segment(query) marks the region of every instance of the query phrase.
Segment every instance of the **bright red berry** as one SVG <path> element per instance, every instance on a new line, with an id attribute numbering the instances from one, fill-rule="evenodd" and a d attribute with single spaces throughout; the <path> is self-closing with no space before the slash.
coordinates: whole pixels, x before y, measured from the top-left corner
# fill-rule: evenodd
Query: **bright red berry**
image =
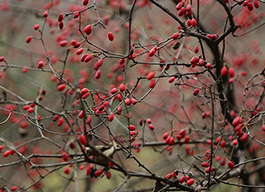
<path id="1" fill-rule="evenodd" d="M 234 169 L 234 163 L 232 161 L 228 161 L 228 166 L 230 169 Z"/>
<path id="2" fill-rule="evenodd" d="M 108 38 L 111 42 L 112 41 L 114 40 L 114 36 L 112 32 L 109 32 L 108 34 Z"/>
<path id="3" fill-rule="evenodd" d="M 58 84 L 57 90 L 59 91 L 63 91 L 65 89 L 66 85 L 64 84 L 60 84 L 59 86 Z"/>
<path id="4" fill-rule="evenodd" d="M 26 43 L 30 43 L 32 39 L 32 36 L 28 36 L 26 39 Z"/>

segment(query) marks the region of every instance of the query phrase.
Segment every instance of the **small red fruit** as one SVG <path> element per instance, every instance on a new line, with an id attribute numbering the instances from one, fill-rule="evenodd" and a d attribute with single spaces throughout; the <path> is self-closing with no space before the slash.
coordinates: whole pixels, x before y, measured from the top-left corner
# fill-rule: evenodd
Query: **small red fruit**
<path id="1" fill-rule="evenodd" d="M 173 175 L 171 174 L 173 173 L 168 173 L 166 176 L 167 179 L 171 179 Z"/>
<path id="2" fill-rule="evenodd" d="M 30 43 L 32 39 L 32 36 L 28 36 L 26 39 L 26 43 Z"/>
<path id="3" fill-rule="evenodd" d="M 96 177 L 100 177 L 98 176 L 102 175 L 103 171 L 104 173 L 103 169 L 99 169 L 97 170 L 96 170 L 94 174 L 95 176 Z"/>
<path id="4" fill-rule="evenodd" d="M 95 75 L 95 78 L 98 79 L 100 78 L 102 73 L 101 70 L 98 70 Z"/>
<path id="5" fill-rule="evenodd" d="M 228 161 L 228 166 L 230 169 L 234 169 L 234 163 L 232 161 Z"/>
<path id="6" fill-rule="evenodd" d="M 108 38 L 111 42 L 112 41 L 114 40 L 114 36 L 112 32 L 109 32 L 108 34 Z"/>
<path id="7" fill-rule="evenodd" d="M 156 84 L 156 83 L 155 79 L 152 79 L 149 84 L 149 88 L 154 88 Z"/>
<path id="8" fill-rule="evenodd" d="M 169 83 L 173 83 L 175 81 L 175 77 L 170 77 L 168 80 Z"/>
<path id="9" fill-rule="evenodd" d="M 92 26 L 91 25 L 87 25 L 84 29 L 85 33 L 88 35 L 90 35 L 92 32 Z"/>
<path id="10" fill-rule="evenodd" d="M 196 96 L 197 96 L 200 90 L 198 88 L 194 90 L 193 95 Z"/>
<path id="11" fill-rule="evenodd" d="M 64 40 L 60 42 L 60 46 L 64 47 L 65 46 L 69 43 L 65 40 Z"/>
<path id="12" fill-rule="evenodd" d="M 153 47 L 149 52 L 149 56 L 151 57 L 156 53 L 157 49 L 157 47 Z"/>
<path id="13" fill-rule="evenodd" d="M 81 48 L 77 50 L 76 53 L 77 55 L 81 55 L 83 53 L 84 49 L 82 48 Z"/>
<path id="14" fill-rule="evenodd" d="M 89 0 L 83 0 L 83 5 L 86 6 L 89 2 Z"/>
<path id="15" fill-rule="evenodd" d="M 241 136 L 240 140 L 243 142 L 247 140 L 248 136 L 248 135 L 249 134 L 245 133 Z"/>
<path id="16" fill-rule="evenodd" d="M 202 162 L 201 166 L 206 168 L 210 166 L 211 165 L 207 162 Z"/>
<path id="17" fill-rule="evenodd" d="M 129 125 L 128 128 L 131 132 L 132 131 L 136 130 L 136 127 L 133 125 Z"/>
<path id="18" fill-rule="evenodd" d="M 196 181 L 194 179 L 190 179 L 185 183 L 189 186 L 194 185 L 192 184 Z"/>
<path id="19" fill-rule="evenodd" d="M 111 113 L 108 117 L 108 121 L 111 121 L 109 122 L 113 121 L 115 115 L 113 114 L 115 113 Z"/>
<path id="20" fill-rule="evenodd" d="M 222 75 L 223 77 L 227 75 L 228 74 L 228 70 L 226 66 L 223 66 L 220 73 L 221 73 L 221 77 Z"/>
<path id="21" fill-rule="evenodd" d="M 41 25 L 38 24 L 34 25 L 34 30 L 38 30 L 40 26 Z"/>
<path id="22" fill-rule="evenodd" d="M 179 38 L 179 33 L 177 32 L 172 35 L 173 40 L 175 40 Z"/>
<path id="23" fill-rule="evenodd" d="M 194 53 L 198 53 L 199 52 L 199 48 L 200 47 L 196 46 L 194 48 Z"/>
<path id="24" fill-rule="evenodd" d="M 49 14 L 48 11 L 45 11 L 43 14 L 44 19 L 45 18 L 48 17 Z"/>
<path id="25" fill-rule="evenodd" d="M 156 128 L 151 124 L 148 125 L 148 126 L 150 130 L 154 130 Z"/>
<path id="26" fill-rule="evenodd" d="M 148 81 L 149 80 L 153 79 L 154 75 L 155 77 L 155 72 L 154 71 L 150 72 L 147 76 Z"/>
<path id="27" fill-rule="evenodd" d="M 79 138 L 79 142 L 84 145 L 88 144 L 87 143 L 87 137 L 86 139 L 85 135 L 81 135 Z"/>
<path id="28" fill-rule="evenodd" d="M 223 166 L 225 165 L 226 161 L 226 159 L 224 157 L 220 159 L 220 165 Z"/>
<path id="29" fill-rule="evenodd" d="M 64 121 L 63 117 L 62 117 L 58 120 L 57 125 L 57 126 L 61 126 L 62 125 Z"/>
<path id="30" fill-rule="evenodd" d="M 57 90 L 59 91 L 63 91 L 65 89 L 66 85 L 64 84 L 60 84 L 59 86 L 58 84 Z"/>
<path id="31" fill-rule="evenodd" d="M 58 17 L 58 22 L 62 22 L 64 18 L 63 14 L 60 14 Z"/>
<path id="32" fill-rule="evenodd" d="M 230 78 L 234 77 L 235 73 L 234 68 L 229 68 L 228 73 L 229 77 L 232 77 Z"/>
<path id="33" fill-rule="evenodd" d="M 68 167 L 67 167 L 64 169 L 64 173 L 67 174 L 71 173 L 70 172 L 70 168 Z"/>
<path id="34" fill-rule="evenodd" d="M 130 104 L 131 106 L 131 102 L 130 98 L 126 98 L 124 101 L 125 105 L 129 106 Z"/>
<path id="35" fill-rule="evenodd" d="M 3 155 L 4 157 L 8 157 L 10 155 L 10 151 L 8 150 L 9 151 L 5 151 Z"/>
<path id="36" fill-rule="evenodd" d="M 233 140 L 232 143 L 234 146 L 238 145 L 238 141 L 237 140 Z"/>

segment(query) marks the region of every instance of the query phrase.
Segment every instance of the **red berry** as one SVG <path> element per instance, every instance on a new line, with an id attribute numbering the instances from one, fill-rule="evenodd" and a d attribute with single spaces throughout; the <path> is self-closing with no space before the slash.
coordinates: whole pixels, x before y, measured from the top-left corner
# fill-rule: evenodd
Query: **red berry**
<path id="1" fill-rule="evenodd" d="M 220 163 L 221 166 L 224 166 L 226 162 L 226 159 L 225 158 L 221 158 Z"/>
<path id="2" fill-rule="evenodd" d="M 151 57 L 156 53 L 157 49 L 157 47 L 153 47 L 149 52 L 149 56 Z"/>
<path id="3" fill-rule="evenodd" d="M 102 175 L 103 171 L 104 173 L 103 169 L 99 169 L 97 170 L 96 170 L 94 174 L 95 176 L 96 177 L 100 177 L 98 176 Z"/>
<path id="4" fill-rule="evenodd" d="M 169 134 L 167 132 L 163 134 L 163 139 L 166 140 L 169 136 Z"/>
<path id="5" fill-rule="evenodd" d="M 182 183 L 186 181 L 186 177 L 184 176 L 183 176 L 179 179 L 179 183 Z"/>
<path id="6" fill-rule="evenodd" d="M 230 169 L 234 169 L 234 163 L 232 161 L 228 161 L 228 166 Z"/>
<path id="7" fill-rule="evenodd" d="M 240 140 L 243 142 L 247 140 L 248 136 L 248 135 L 249 134 L 245 133 L 241 136 Z"/>
<path id="8" fill-rule="evenodd" d="M 108 121 L 111 121 L 109 122 L 113 121 L 115 115 L 113 114 L 115 113 L 111 113 L 108 117 Z"/>
<path id="9" fill-rule="evenodd" d="M 79 117 L 81 120 L 84 116 L 85 111 L 83 110 L 81 110 L 78 116 L 79 116 Z"/>
<path id="10" fill-rule="evenodd" d="M 62 117 L 58 120 L 57 125 L 57 126 L 61 126 L 62 125 L 64 121 L 63 117 Z"/>
<path id="11" fill-rule="evenodd" d="M 202 162 L 201 166 L 207 168 L 205 167 L 209 167 L 211 165 L 207 162 Z"/>
<path id="12" fill-rule="evenodd" d="M 179 133 L 181 136 L 181 138 L 184 138 L 186 135 L 186 129 L 181 129 Z"/>
<path id="13" fill-rule="evenodd" d="M 220 144 L 220 145 L 222 148 L 226 147 L 226 141 L 224 140 L 222 140 Z"/>
<path id="14" fill-rule="evenodd" d="M 8 157 L 10 155 L 10 151 L 5 151 L 3 154 L 4 157 Z"/>
<path id="15" fill-rule="evenodd" d="M 254 9 L 254 8 L 251 2 L 250 1 L 247 5 L 248 10 L 251 11 Z"/>
<path id="16" fill-rule="evenodd" d="M 234 146 L 238 145 L 238 141 L 237 140 L 233 140 L 232 143 Z"/>
<path id="17" fill-rule="evenodd" d="M 95 75 L 95 78 L 98 79 L 100 78 L 102 73 L 101 70 L 98 70 Z"/>
<path id="18" fill-rule="evenodd" d="M 124 92 L 126 88 L 124 84 L 121 84 L 119 87 L 120 91 L 123 92 Z"/>
<path id="19" fill-rule="evenodd" d="M 199 89 L 195 89 L 193 93 L 194 96 L 197 96 L 200 90 Z"/>
<path id="20" fill-rule="evenodd" d="M 79 142 L 84 145 L 88 144 L 87 143 L 87 137 L 86 139 L 85 135 L 81 135 L 79 138 Z"/>
<path id="21" fill-rule="evenodd" d="M 11 191 L 15 191 L 19 188 L 17 186 L 12 186 Z"/>
<path id="22" fill-rule="evenodd" d="M 210 63 L 206 63 L 205 67 L 209 69 L 212 69 L 212 64 Z"/>
<path id="23" fill-rule="evenodd" d="M 175 40 L 179 38 L 179 33 L 177 32 L 172 35 L 172 39 Z"/>
<path id="24" fill-rule="evenodd" d="M 128 128 L 131 132 L 132 131 L 136 130 L 136 127 L 133 125 L 129 125 Z"/>
<path id="25" fill-rule="evenodd" d="M 190 179 L 185 183 L 189 186 L 194 185 L 192 184 L 196 181 L 194 179 Z"/>
<path id="26" fill-rule="evenodd" d="M 175 77 L 170 77 L 168 80 L 169 83 L 173 83 L 175 81 Z"/>
<path id="27" fill-rule="evenodd" d="M 48 17 L 49 14 L 48 11 L 45 11 L 43 14 L 44 19 L 45 18 Z"/>
<path id="28" fill-rule="evenodd" d="M 114 40 L 114 36 L 112 32 L 109 32 L 108 34 L 108 38 L 111 42 L 112 41 Z"/>
<path id="29" fill-rule="evenodd" d="M 101 58 L 95 63 L 94 68 L 96 70 L 98 70 L 103 64 L 104 60 Z"/>
<path id="30" fill-rule="evenodd" d="M 63 156 L 63 160 L 65 161 L 69 161 L 69 157 L 70 157 L 68 153 L 64 153 Z"/>
<path id="31" fill-rule="evenodd" d="M 155 77 L 155 72 L 154 71 L 150 72 L 147 76 L 148 81 L 149 80 L 153 79 L 154 75 Z"/>
<path id="32" fill-rule="evenodd" d="M 84 50 L 85 49 L 81 48 L 77 50 L 76 53 L 78 55 L 82 54 Z"/>
<path id="33" fill-rule="evenodd" d="M 57 90 L 59 91 L 63 91 L 65 89 L 66 85 L 64 84 L 60 84 L 59 86 L 58 84 Z"/>
<path id="34" fill-rule="evenodd" d="M 69 146 L 71 149 L 75 149 L 76 146 L 74 142 L 71 142 L 69 145 Z"/>
<path id="35" fill-rule="evenodd" d="M 231 76 L 231 78 L 234 77 L 235 73 L 234 69 L 233 68 L 229 68 L 228 73 L 230 78 Z"/>
<path id="36" fill-rule="evenodd" d="M 188 143 L 190 139 L 190 137 L 189 136 L 185 137 L 184 142 L 184 143 Z"/>
<path id="37" fill-rule="evenodd" d="M 171 179 L 173 175 L 171 174 L 173 173 L 168 173 L 166 176 L 167 179 Z"/>
<path id="38" fill-rule="evenodd" d="M 156 83 L 155 79 L 152 79 L 149 84 L 149 88 L 154 88 L 156 84 Z"/>
<path id="39" fill-rule="evenodd" d="M 228 74 L 228 70 L 226 66 L 223 66 L 220 73 L 221 73 L 221 77 L 222 75 L 223 77 L 227 75 Z"/>
<path id="40" fill-rule="evenodd" d="M 108 172 L 106 174 L 107 179 L 110 179 L 111 178 L 111 174 L 112 173 Z"/>
<path id="41" fill-rule="evenodd" d="M 64 40 L 60 42 L 60 46 L 64 47 L 65 46 L 69 43 L 65 40 Z"/>
<path id="42" fill-rule="evenodd" d="M 184 15 L 186 11 L 185 7 L 181 7 L 181 8 L 178 13 L 179 16 L 183 16 Z"/>
<path id="43" fill-rule="evenodd" d="M 68 167 L 67 167 L 64 169 L 64 173 L 67 174 L 71 173 L 70 172 L 70 168 Z"/>
<path id="44" fill-rule="evenodd" d="M 195 18 L 193 18 L 192 17 L 191 24 L 193 27 L 197 26 L 197 22 Z"/>
<path id="45" fill-rule="evenodd" d="M 41 25 L 38 24 L 34 25 L 34 30 L 38 30 L 40 26 Z"/>
<path id="46" fill-rule="evenodd" d="M 58 17 L 58 22 L 62 22 L 64 18 L 63 14 L 60 14 Z"/>
<path id="47" fill-rule="evenodd" d="M 87 116 L 86 124 L 90 124 L 92 120 L 91 116 L 89 116 L 91 115 Z"/>
<path id="48" fill-rule="evenodd" d="M 178 10 L 178 11 L 183 7 L 183 3 L 181 2 L 179 2 L 176 6 L 176 10 Z"/>
<path id="49" fill-rule="evenodd" d="M 259 8 L 259 1 L 258 0 L 254 0 L 253 3 L 255 8 Z"/>
<path id="50" fill-rule="evenodd" d="M 26 39 L 26 43 L 30 43 L 32 39 L 31 35 L 30 37 L 29 35 Z"/>
<path id="51" fill-rule="evenodd" d="M 80 93 L 82 96 L 90 91 L 89 90 L 88 88 L 83 88 L 80 92 Z"/>
<path id="52" fill-rule="evenodd" d="M 173 145 L 175 142 L 175 138 L 174 137 L 170 137 L 169 142 L 170 145 Z"/>
<path id="53" fill-rule="evenodd" d="M 83 0 L 83 5 L 86 6 L 89 2 L 89 0 Z"/>
<path id="54" fill-rule="evenodd" d="M 62 30 L 64 26 L 64 23 L 63 22 L 59 22 L 59 29 L 61 29 Z"/>
<path id="55" fill-rule="evenodd" d="M 199 52 L 199 48 L 200 47 L 196 46 L 194 48 L 194 53 L 198 53 Z"/>
<path id="56" fill-rule="evenodd" d="M 151 124 L 148 125 L 148 126 L 150 130 L 154 130 L 156 128 Z"/>
<path id="57" fill-rule="evenodd" d="M 131 105 L 131 100 L 128 98 L 127 97 L 124 101 L 125 105 L 127 105 L 127 106 Z"/>

